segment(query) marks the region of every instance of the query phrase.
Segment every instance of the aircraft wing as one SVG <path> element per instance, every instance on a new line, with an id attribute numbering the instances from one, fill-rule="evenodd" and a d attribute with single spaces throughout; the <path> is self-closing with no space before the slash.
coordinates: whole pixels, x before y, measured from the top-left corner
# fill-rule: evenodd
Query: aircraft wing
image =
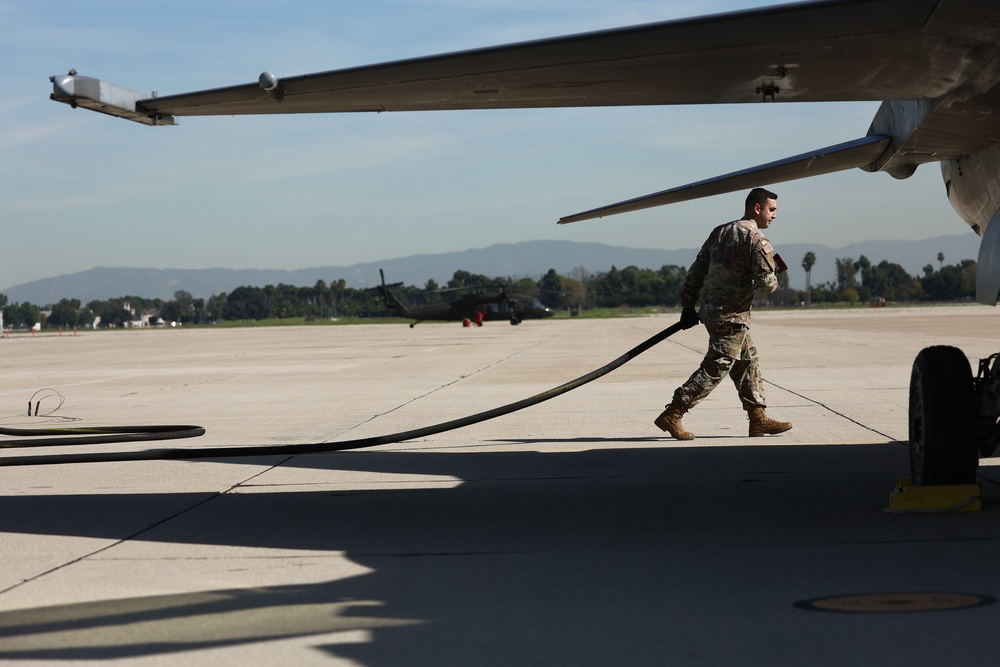
<path id="1" fill-rule="evenodd" d="M 823 0 L 629 27 L 283 78 L 264 72 L 256 83 L 151 98 L 89 77 L 55 76 L 53 99 L 150 124 L 172 124 L 172 116 L 527 108 L 630 105 L 741 103 L 761 101 L 829 101 L 939 98 L 972 75 L 968 51 L 991 39 L 989 31 L 976 31 L 993 13 L 990 0 Z"/>
<path id="2" fill-rule="evenodd" d="M 857 167 L 864 168 L 874 163 L 885 151 L 893 139 L 884 135 L 872 135 L 860 139 L 743 170 L 579 213 L 561 218 L 558 224 L 564 224 L 696 199 L 755 187 L 765 183 L 770 184 L 814 176 Z"/>

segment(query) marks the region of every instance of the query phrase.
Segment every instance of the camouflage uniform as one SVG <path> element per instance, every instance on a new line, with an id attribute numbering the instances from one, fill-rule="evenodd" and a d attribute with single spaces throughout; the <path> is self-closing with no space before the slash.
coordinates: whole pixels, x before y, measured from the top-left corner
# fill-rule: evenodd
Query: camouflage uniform
<path id="1" fill-rule="evenodd" d="M 700 366 L 685 383 L 674 391 L 673 401 L 689 410 L 706 397 L 728 373 L 735 384 L 744 408 L 765 407 L 764 391 L 756 349 L 749 334 L 750 313 L 755 289 L 772 293 L 778 286 L 772 247 L 753 220 L 744 219 L 720 225 L 710 234 L 689 271 L 681 292 L 681 306 L 693 309 L 700 295 L 702 300 L 700 318 L 709 333 L 709 349 Z"/>

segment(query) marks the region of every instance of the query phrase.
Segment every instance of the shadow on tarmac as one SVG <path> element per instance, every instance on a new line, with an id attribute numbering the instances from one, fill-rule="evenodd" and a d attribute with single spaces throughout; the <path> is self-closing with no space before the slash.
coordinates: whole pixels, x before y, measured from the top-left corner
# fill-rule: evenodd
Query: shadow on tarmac
<path id="1" fill-rule="evenodd" d="M 338 552 L 372 570 L 360 576 L 308 584 L 119 599 L 0 613 L 0 660 L 101 660 L 143 657 L 345 631 L 369 631 L 373 640 L 322 645 L 320 651 L 374 667 L 401 665 L 551 665 L 777 663 L 843 664 L 862 655 L 920 656 L 920 663 L 956 656 L 948 647 L 986 644 L 999 619 L 997 605 L 947 612 L 879 616 L 817 613 L 794 608 L 795 601 L 827 595 L 898 590 L 952 590 L 998 595 L 987 556 L 1000 544 L 1000 516 L 988 501 L 983 512 L 963 515 L 894 516 L 883 512 L 896 478 L 907 474 L 907 451 L 899 443 L 839 446 L 748 446 L 605 448 L 567 453 L 367 451 L 296 457 L 282 466 L 326 470 L 456 476 L 464 480 L 456 487 L 371 490 L 290 490 L 279 487 L 250 487 L 224 494 L 114 494 L 0 497 L 0 532 L 157 542 Z M 606 444 L 583 437 L 572 442 Z"/>

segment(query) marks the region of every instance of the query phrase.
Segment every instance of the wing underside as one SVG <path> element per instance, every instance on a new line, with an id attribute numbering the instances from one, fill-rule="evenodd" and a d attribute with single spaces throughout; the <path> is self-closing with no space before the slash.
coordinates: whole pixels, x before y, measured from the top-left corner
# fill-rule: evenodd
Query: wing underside
<path id="1" fill-rule="evenodd" d="M 891 143 L 891 136 L 874 135 L 860 139 L 713 178 L 564 217 L 559 220 L 559 224 L 564 224 L 696 199 L 751 188 L 762 185 L 794 180 L 859 167 L 867 167 L 876 161 Z"/>
<path id="2" fill-rule="evenodd" d="M 828 101 L 939 98 L 968 76 L 968 50 L 991 38 L 973 29 L 989 12 L 981 0 L 835 0 L 787 5 L 684 20 L 679 20 L 283 78 L 265 73 L 257 83 L 136 100 L 136 111 L 152 115 L 206 115 L 525 108 L 593 106 L 741 103 L 760 101 Z M 956 5 L 960 8 L 939 21 L 940 5 Z M 964 6 L 984 5 L 978 15 Z"/>

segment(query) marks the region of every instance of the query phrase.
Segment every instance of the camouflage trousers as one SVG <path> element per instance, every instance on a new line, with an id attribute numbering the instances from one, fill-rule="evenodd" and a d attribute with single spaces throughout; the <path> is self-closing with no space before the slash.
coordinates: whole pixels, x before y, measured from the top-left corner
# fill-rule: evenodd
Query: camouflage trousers
<path id="1" fill-rule="evenodd" d="M 746 325 L 722 321 L 710 321 L 704 323 L 709 333 L 709 349 L 700 366 L 685 383 L 675 390 L 673 400 L 689 410 L 709 395 L 727 375 L 733 380 L 744 408 L 765 407 L 764 389 L 756 350 Z"/>

